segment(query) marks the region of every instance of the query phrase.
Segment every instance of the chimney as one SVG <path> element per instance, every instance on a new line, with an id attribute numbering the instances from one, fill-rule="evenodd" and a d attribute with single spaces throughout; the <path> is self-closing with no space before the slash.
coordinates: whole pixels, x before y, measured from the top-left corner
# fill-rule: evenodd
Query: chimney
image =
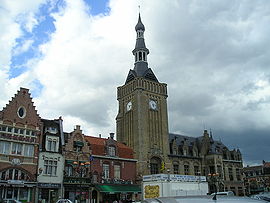
<path id="1" fill-rule="evenodd" d="M 74 130 L 80 130 L 80 125 L 76 125 Z"/>
<path id="2" fill-rule="evenodd" d="M 99 138 L 101 138 L 101 134 L 99 134 Z"/>
<path id="3" fill-rule="evenodd" d="M 114 133 L 110 133 L 110 138 L 113 139 L 114 139 Z"/>

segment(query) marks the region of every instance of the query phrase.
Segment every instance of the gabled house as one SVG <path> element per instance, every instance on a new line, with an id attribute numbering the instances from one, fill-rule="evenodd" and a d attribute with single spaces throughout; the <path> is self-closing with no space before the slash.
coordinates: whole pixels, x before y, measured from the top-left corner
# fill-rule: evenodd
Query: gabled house
<path id="1" fill-rule="evenodd" d="M 124 144 L 117 142 L 114 138 L 114 133 L 110 133 L 110 135 L 107 139 L 99 137 L 85 136 L 85 140 L 90 144 L 92 152 L 91 161 L 91 170 L 93 187 L 92 190 L 92 197 L 96 202 L 105 201 L 111 202 L 115 200 L 138 200 L 140 197 L 140 186 L 135 184 L 136 178 L 136 164 L 137 160 L 134 159 L 133 150 L 129 147 Z"/>
<path id="2" fill-rule="evenodd" d="M 2 111 L 0 111 L 0 198 L 5 199 L 14 199 L 26 202 L 37 202 L 36 190 L 37 180 L 38 152 L 41 129 L 41 119 L 34 105 L 28 89 L 24 88 L 20 88 L 20 89 Z"/>
<path id="3" fill-rule="evenodd" d="M 70 199 L 73 202 L 77 201 L 82 202 L 89 201 L 91 194 L 91 171 L 90 173 L 91 168 L 90 161 L 91 151 L 89 143 L 86 141 L 85 136 L 82 131 L 79 125 L 76 125 L 75 129 L 70 133 L 64 133 L 65 145 L 63 152 L 65 160 L 65 164 L 63 184 L 64 184 L 64 198 Z"/>
<path id="4" fill-rule="evenodd" d="M 39 152 L 39 157 L 38 174 L 37 178 L 38 182 L 38 192 L 40 201 L 52 202 L 56 202 L 58 198 L 63 197 L 63 180 L 64 158 L 62 154 L 64 142 L 64 136 L 62 126 L 62 121 L 61 117 L 58 119 L 50 120 L 42 119 L 43 126 Z"/>

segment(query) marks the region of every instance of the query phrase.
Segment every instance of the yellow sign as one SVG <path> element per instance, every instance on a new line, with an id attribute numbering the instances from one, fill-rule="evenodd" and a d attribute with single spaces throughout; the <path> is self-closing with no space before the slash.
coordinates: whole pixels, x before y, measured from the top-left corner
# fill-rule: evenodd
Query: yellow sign
<path id="1" fill-rule="evenodd" d="M 148 185 L 144 187 L 144 194 L 145 198 L 156 198 L 160 196 L 159 191 L 159 185 Z"/>

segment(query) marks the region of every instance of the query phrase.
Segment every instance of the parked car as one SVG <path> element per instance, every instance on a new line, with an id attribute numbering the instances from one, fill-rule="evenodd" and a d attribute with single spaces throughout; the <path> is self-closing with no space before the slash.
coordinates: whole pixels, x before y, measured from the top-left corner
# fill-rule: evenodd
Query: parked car
<path id="1" fill-rule="evenodd" d="M 72 201 L 68 199 L 59 199 L 59 201 L 58 199 L 56 203 L 72 203 Z"/>
<path id="2" fill-rule="evenodd" d="M 262 192 L 262 193 L 254 195 L 251 196 L 251 198 L 262 200 L 269 202 L 270 202 L 270 193 L 268 192 Z"/>

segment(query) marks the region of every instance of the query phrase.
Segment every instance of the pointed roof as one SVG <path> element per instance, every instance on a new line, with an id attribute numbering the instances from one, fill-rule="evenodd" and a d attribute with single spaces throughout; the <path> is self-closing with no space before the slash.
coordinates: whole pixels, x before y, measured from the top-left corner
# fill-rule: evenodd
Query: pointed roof
<path id="1" fill-rule="evenodd" d="M 136 24 L 135 29 L 136 31 L 141 30 L 145 31 L 145 27 L 142 22 L 141 19 L 140 12 L 139 15 L 137 26 Z"/>
<path id="2" fill-rule="evenodd" d="M 40 127 L 41 121 L 41 119 L 35 108 L 35 107 L 28 89 L 24 88 L 21 87 L 19 91 L 15 95 L 3 109 L 0 113 L 0 120 L 7 124 L 11 124 L 15 123 L 22 126 L 26 125 L 31 127 L 32 128 Z"/>
<path id="3" fill-rule="evenodd" d="M 145 32 L 145 27 L 142 22 L 141 19 L 140 12 L 137 25 L 135 27 L 136 33 L 137 31 L 137 37 L 135 47 L 133 51 L 132 52 L 135 57 L 135 60 L 134 69 L 129 71 L 126 81 L 125 85 L 126 84 L 134 79 L 134 78 L 139 77 L 143 77 L 143 78 L 157 82 L 159 82 L 158 81 L 152 70 L 148 67 L 147 56 L 149 54 L 149 50 L 146 48 L 145 41 L 143 35 L 144 30 Z M 144 57 L 143 61 L 142 59 L 138 60 L 139 57 Z"/>
<path id="4" fill-rule="evenodd" d="M 141 19 L 140 12 L 139 15 L 137 26 L 136 24 L 135 29 L 136 31 L 140 30 L 145 31 L 145 27 L 142 22 Z"/>

